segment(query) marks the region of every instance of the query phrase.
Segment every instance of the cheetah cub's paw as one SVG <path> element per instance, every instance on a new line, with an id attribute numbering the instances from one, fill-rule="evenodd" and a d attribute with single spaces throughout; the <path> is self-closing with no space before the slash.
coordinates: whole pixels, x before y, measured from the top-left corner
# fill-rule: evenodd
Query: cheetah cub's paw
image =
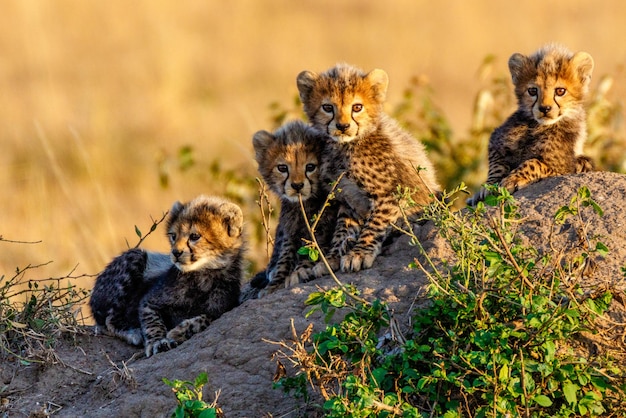
<path id="1" fill-rule="evenodd" d="M 511 174 L 503 179 L 500 183 L 500 186 L 506 189 L 511 193 L 513 193 L 531 183 L 521 175 Z"/>
<path id="2" fill-rule="evenodd" d="M 287 288 L 292 287 L 305 281 L 299 276 L 302 275 L 305 279 L 308 275 L 307 271 L 311 269 L 305 268 L 303 269 L 297 269 L 289 275 L 290 276 L 286 279 L 285 286 Z"/>
<path id="3" fill-rule="evenodd" d="M 297 284 L 309 282 L 317 277 L 315 274 L 315 269 L 316 265 L 315 266 L 301 267 L 296 268 L 289 276 L 286 281 L 286 287 L 288 288 L 297 285 Z M 318 263 L 323 266 L 323 263 Z M 323 271 L 326 271 L 325 267 Z"/>
<path id="4" fill-rule="evenodd" d="M 277 280 L 275 281 L 270 281 L 267 286 L 259 291 L 259 298 L 262 298 L 277 291 L 278 290 L 287 287 L 285 281 L 281 280 Z"/>
<path id="5" fill-rule="evenodd" d="M 476 206 L 479 201 L 483 201 L 489 194 L 488 190 L 483 186 L 474 194 L 474 195 L 466 200 L 466 204 L 469 206 Z"/>
<path id="6" fill-rule="evenodd" d="M 363 269 L 371 268 L 376 257 L 373 253 L 362 250 L 355 249 L 347 255 L 341 257 L 341 270 L 344 272 L 357 272 Z"/>
<path id="7" fill-rule="evenodd" d="M 190 338 L 194 335 L 202 331 L 208 327 L 209 323 L 204 316 L 197 316 L 199 317 L 190 318 L 183 321 L 178 325 L 169 331 L 165 337 L 169 340 L 173 340 L 180 344 Z"/>
<path id="8" fill-rule="evenodd" d="M 158 339 L 147 342 L 145 347 L 145 351 L 146 357 L 151 357 L 151 356 L 160 352 L 164 352 L 177 347 L 178 343 L 175 341 L 168 338 L 164 338 L 162 339 Z"/>

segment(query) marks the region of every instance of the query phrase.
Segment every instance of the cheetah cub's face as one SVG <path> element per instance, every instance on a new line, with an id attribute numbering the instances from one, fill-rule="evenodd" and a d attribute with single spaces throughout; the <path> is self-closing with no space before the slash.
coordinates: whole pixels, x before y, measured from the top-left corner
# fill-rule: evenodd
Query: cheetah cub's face
<path id="1" fill-rule="evenodd" d="M 253 144 L 255 151 L 255 158 L 258 163 L 259 172 L 270 189 L 283 199 L 293 202 L 299 202 L 299 195 L 305 200 L 318 194 L 320 180 L 319 163 L 320 152 L 326 137 L 300 121 L 286 123 L 273 134 L 266 131 L 259 131 L 253 135 Z"/>
<path id="2" fill-rule="evenodd" d="M 240 208 L 236 205 L 223 199 L 215 197 L 200 196 L 186 204 L 175 202 L 170 212 L 167 227 L 167 233 L 171 246 L 171 260 L 183 273 L 202 269 L 221 269 L 227 267 L 237 255 L 243 244 L 243 216 Z"/>
<path id="3" fill-rule="evenodd" d="M 371 133 L 377 128 L 388 85 L 388 77 L 385 71 L 378 69 L 365 73 L 354 67 L 344 64 L 340 64 L 319 75 L 310 71 L 302 71 L 297 78 L 297 84 L 304 110 L 312 124 L 319 130 L 326 133 L 338 142 L 348 142 Z"/>
<path id="4" fill-rule="evenodd" d="M 511 55 L 508 63 L 520 109 L 536 120 L 540 125 L 548 125 L 556 123 L 563 118 L 576 117 L 581 109 L 591 77 L 594 64 L 592 57 L 583 51 L 573 54 L 563 48 L 547 47 L 530 56 L 526 56 L 518 53 Z"/>

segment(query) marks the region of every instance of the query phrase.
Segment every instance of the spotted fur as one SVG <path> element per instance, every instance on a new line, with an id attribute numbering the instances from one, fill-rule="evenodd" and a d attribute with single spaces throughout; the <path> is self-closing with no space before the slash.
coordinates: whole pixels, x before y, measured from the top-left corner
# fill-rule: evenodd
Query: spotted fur
<path id="1" fill-rule="evenodd" d="M 593 161 L 582 153 L 586 136 L 586 115 L 584 104 L 594 64 L 592 57 L 586 52 L 572 53 L 560 45 L 548 44 L 530 56 L 515 53 L 509 58 L 509 65 L 519 109 L 491 134 L 488 148 L 489 168 L 486 184 L 499 185 L 513 192 L 545 177 L 575 173 L 593 170 Z M 488 194 L 483 186 L 467 203 L 473 206 Z"/>
<path id="2" fill-rule="evenodd" d="M 281 207 L 275 235 L 275 242 L 271 258 L 265 271 L 265 280 L 261 283 L 256 283 L 256 287 L 266 287 L 260 292 L 261 296 L 274 291 L 279 288 L 300 282 L 299 273 L 312 266 L 307 256 L 298 255 L 298 250 L 311 238 L 301 211 L 299 200 L 301 197 L 308 220 L 312 220 L 320 211 L 324 205 L 327 195 L 321 184 L 320 171 L 320 159 L 330 138 L 300 121 L 293 121 L 287 123 L 274 132 L 260 131 L 254 134 L 253 143 L 258 169 L 267 186 L 280 198 Z M 329 247 L 333 229 L 330 224 L 336 217 L 336 205 L 332 204 L 324 209 L 316 230 L 316 239 L 324 251 Z"/>
<path id="3" fill-rule="evenodd" d="M 146 357 L 171 349 L 207 327 L 211 322 L 238 304 L 243 268 L 243 254 L 244 248 L 242 212 L 237 205 L 216 197 L 200 196 L 186 204 L 174 203 L 167 222 L 167 232 L 171 246 L 170 255 L 150 253 L 137 249 L 129 250 L 112 261 L 98 278 L 91 296 L 90 304 L 98 326 L 108 333 L 122 338 L 131 344 L 144 345 Z"/>
<path id="4" fill-rule="evenodd" d="M 408 187 L 415 205 L 410 210 L 410 215 L 432 200 L 434 194 L 440 190 L 433 167 L 426 154 L 423 145 L 384 113 L 383 109 L 388 83 L 388 75 L 382 70 L 376 69 L 366 73 L 350 65 L 340 64 L 320 74 L 305 70 L 297 76 L 297 84 L 304 109 L 313 127 L 333 139 L 322 158 L 322 184 L 329 184 L 341 177 L 336 198 L 340 205 L 336 230 L 329 255 L 333 269 L 339 267 L 344 271 L 355 271 L 371 267 L 392 227 L 402 217 L 397 196 L 399 187 Z M 321 264 L 314 268 L 315 277 L 327 272 Z"/>

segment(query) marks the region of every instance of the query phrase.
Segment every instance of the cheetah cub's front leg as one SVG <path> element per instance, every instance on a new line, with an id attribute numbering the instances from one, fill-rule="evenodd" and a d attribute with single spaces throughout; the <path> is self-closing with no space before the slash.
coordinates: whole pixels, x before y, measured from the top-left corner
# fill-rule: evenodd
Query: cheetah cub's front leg
<path id="1" fill-rule="evenodd" d="M 199 316 L 182 321 L 181 323 L 169 331 L 166 338 L 169 341 L 174 341 L 179 344 L 187 340 L 196 334 L 201 332 L 207 328 L 211 322 L 206 315 L 199 315 Z"/>
<path id="2" fill-rule="evenodd" d="M 376 258 L 380 253 L 382 248 L 382 244 L 387 235 L 392 224 L 398 220 L 401 214 L 394 196 L 382 196 L 374 203 L 374 207 L 361 229 L 354 247 L 347 252 L 347 254 L 341 256 L 340 266 L 342 271 L 347 272 L 357 272 L 363 269 L 371 268 Z"/>
<path id="3" fill-rule="evenodd" d="M 505 188 L 512 193 L 522 188 L 543 178 L 554 175 L 556 174 L 548 165 L 541 161 L 533 158 L 524 162 L 501 181 L 500 186 Z"/>
<path id="4" fill-rule="evenodd" d="M 146 304 L 140 310 L 140 317 L 142 325 L 142 329 L 145 339 L 145 351 L 146 357 L 149 357 L 160 352 L 164 352 L 177 347 L 178 343 L 173 339 L 167 337 L 167 330 L 162 318 L 158 311 L 154 308 Z"/>

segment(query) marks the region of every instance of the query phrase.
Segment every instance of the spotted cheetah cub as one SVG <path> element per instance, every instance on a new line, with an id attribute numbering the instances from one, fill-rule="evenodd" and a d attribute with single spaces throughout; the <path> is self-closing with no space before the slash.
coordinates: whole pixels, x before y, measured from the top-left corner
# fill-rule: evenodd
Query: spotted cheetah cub
<path id="1" fill-rule="evenodd" d="M 298 250 L 311 238 L 298 200 L 302 199 L 307 218 L 311 220 L 319 213 L 325 203 L 327 194 L 322 188 L 319 169 L 320 159 L 331 138 L 308 126 L 303 121 L 293 121 L 285 124 L 273 133 L 262 130 L 254 134 L 253 143 L 258 169 L 263 179 L 268 186 L 280 199 L 281 206 L 272 255 L 265 272 L 265 282 L 255 285 L 260 287 L 267 286 L 261 291 L 260 297 L 279 288 L 299 282 L 298 273 L 311 266 L 307 257 L 298 254 Z M 336 214 L 336 204 L 332 203 L 324 209 L 316 228 L 316 239 L 324 252 L 329 248 Z"/>
<path id="2" fill-rule="evenodd" d="M 581 153 L 586 137 L 586 113 L 583 105 L 588 89 L 594 65 L 592 57 L 586 52 L 572 53 L 560 45 L 548 44 L 530 56 L 514 53 L 508 63 L 518 102 L 518 110 L 491 134 L 488 149 L 489 169 L 486 183 L 490 185 L 498 184 L 512 192 L 546 177 L 594 170 L 592 160 Z M 489 193 L 483 186 L 467 203 L 474 205 Z"/>
<path id="3" fill-rule="evenodd" d="M 155 254 L 136 249 L 129 250 L 114 259 L 98 277 L 89 302 L 98 327 L 110 334 L 120 337 L 131 344 L 144 345 L 146 357 L 173 348 L 209 326 L 211 322 L 238 304 L 242 274 L 244 244 L 242 211 L 238 206 L 223 199 L 215 197 L 200 196 L 185 204 L 176 202 L 171 209 L 167 223 L 167 232 L 171 246 L 170 261 L 165 260 L 165 254 Z"/>
<path id="4" fill-rule="evenodd" d="M 297 76 L 297 85 L 305 112 L 315 129 L 330 136 L 333 140 L 323 155 L 321 168 L 323 184 L 327 185 L 341 177 L 336 198 L 340 205 L 336 229 L 329 254 L 332 269 L 339 267 L 344 271 L 356 271 L 371 267 L 392 227 L 401 217 L 398 195 L 398 187 L 409 188 L 413 200 L 416 204 L 411 210 L 414 214 L 424 205 L 432 201 L 434 193 L 440 191 L 433 167 L 422 144 L 403 129 L 383 111 L 389 79 L 385 71 L 377 69 L 367 73 L 347 64 L 340 64 L 320 74 L 305 70 Z M 326 273 L 324 265 L 318 264 L 314 270 L 315 277 Z"/>

